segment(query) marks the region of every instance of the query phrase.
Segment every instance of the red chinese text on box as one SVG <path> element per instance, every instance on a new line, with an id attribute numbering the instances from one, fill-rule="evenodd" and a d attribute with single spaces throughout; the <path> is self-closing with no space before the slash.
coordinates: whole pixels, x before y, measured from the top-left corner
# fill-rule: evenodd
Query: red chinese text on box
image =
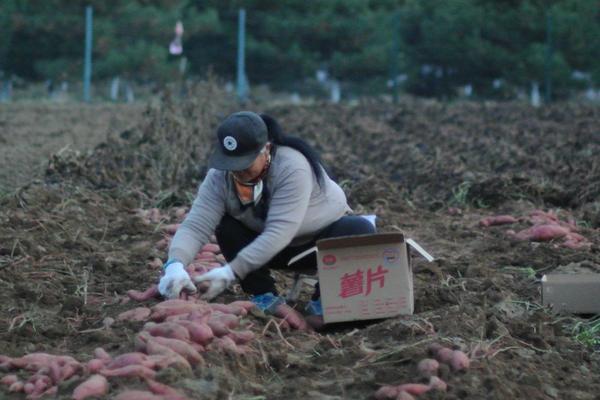
<path id="1" fill-rule="evenodd" d="M 389 270 L 385 269 L 379 264 L 377 268 L 374 272 L 370 266 L 367 270 L 366 277 L 366 290 L 363 290 L 365 285 L 364 273 L 360 268 L 352 273 L 345 273 L 340 279 L 340 288 L 339 297 L 346 298 L 362 294 L 364 293 L 364 296 L 368 296 L 372 291 L 374 283 L 378 283 L 380 288 L 385 287 L 385 274 L 389 272 Z"/>

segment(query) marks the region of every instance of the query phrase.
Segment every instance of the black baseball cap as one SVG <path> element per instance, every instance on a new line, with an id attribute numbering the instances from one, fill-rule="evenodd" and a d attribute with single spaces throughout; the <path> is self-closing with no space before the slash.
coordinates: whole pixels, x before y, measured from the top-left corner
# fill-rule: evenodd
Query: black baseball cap
<path id="1" fill-rule="evenodd" d="M 209 161 L 209 167 L 221 170 L 236 171 L 243 170 L 249 167 L 259 154 L 268 141 L 268 130 L 266 125 L 262 118 L 256 113 L 248 111 L 241 111 L 230 115 L 220 124 L 217 130 L 217 136 L 218 142 L 216 148 Z"/>

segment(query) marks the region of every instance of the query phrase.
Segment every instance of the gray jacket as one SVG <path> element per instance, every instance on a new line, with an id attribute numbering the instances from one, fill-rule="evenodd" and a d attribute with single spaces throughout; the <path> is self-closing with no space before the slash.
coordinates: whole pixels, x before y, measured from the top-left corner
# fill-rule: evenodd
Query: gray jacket
<path id="1" fill-rule="evenodd" d="M 259 234 L 256 239 L 240 251 L 230 265 L 237 276 L 242 279 L 249 273 L 263 266 L 279 252 L 289 245 L 298 245 L 310 241 L 315 235 L 350 211 L 343 190 L 323 172 L 323 188 L 319 186 L 308 160 L 298 151 L 289 147 L 278 146 L 264 182 L 267 192 L 267 204 L 243 207 L 238 199 L 229 172 L 211 169 L 200 186 L 197 196 L 188 215 L 175 235 L 169 249 L 169 259 L 179 260 L 185 265 L 190 264 L 201 247 L 206 244 L 223 216 L 228 214 Z M 260 206 L 265 208 L 266 216 L 261 214 Z"/>

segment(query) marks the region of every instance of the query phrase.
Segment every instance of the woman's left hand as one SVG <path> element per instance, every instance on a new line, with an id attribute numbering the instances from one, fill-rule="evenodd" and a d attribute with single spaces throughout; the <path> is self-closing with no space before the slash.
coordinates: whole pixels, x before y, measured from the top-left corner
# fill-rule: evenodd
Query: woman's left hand
<path id="1" fill-rule="evenodd" d="M 210 271 L 194 278 L 195 283 L 205 282 L 209 282 L 210 285 L 208 289 L 201 297 L 201 298 L 209 301 L 221 293 L 235 281 L 235 276 L 229 264 L 225 264 L 224 266 L 213 269 Z"/>

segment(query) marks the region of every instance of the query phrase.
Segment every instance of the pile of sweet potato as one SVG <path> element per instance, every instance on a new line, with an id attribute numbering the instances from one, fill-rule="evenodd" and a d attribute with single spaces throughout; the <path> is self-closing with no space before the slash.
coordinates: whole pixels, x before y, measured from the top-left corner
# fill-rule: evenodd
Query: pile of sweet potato
<path id="1" fill-rule="evenodd" d="M 530 227 L 517 232 L 510 230 L 506 232 L 508 236 L 517 240 L 540 242 L 555 242 L 561 246 L 573 249 L 589 248 L 592 244 L 589 240 L 579 233 L 579 229 L 574 219 L 570 217 L 565 220 L 561 220 L 556 213 L 550 211 L 546 212 L 541 210 L 533 210 L 529 215 L 522 217 L 515 217 L 508 215 L 497 215 L 484 218 L 479 221 L 480 226 L 485 227 L 523 222 L 531 224 Z"/>
<path id="2" fill-rule="evenodd" d="M 418 396 L 429 391 L 441 391 L 445 392 L 447 389 L 447 383 L 439 377 L 440 363 L 445 364 L 455 372 L 466 371 L 470 366 L 470 358 L 461 350 L 448 348 L 436 343 L 429 345 L 428 351 L 433 358 L 423 358 L 417 365 L 418 379 L 427 381 L 427 383 L 405 383 L 398 385 L 384 385 L 377 390 L 374 396 L 377 400 L 393 399 L 400 400 L 413 400 L 414 396 Z"/>
<path id="3" fill-rule="evenodd" d="M 119 315 L 117 320 L 149 320 L 135 338 L 135 351 L 114 356 L 99 348 L 94 351 L 94 358 L 85 363 L 80 362 L 72 357 L 39 353 L 32 353 L 19 358 L 0 356 L 0 370 L 11 373 L 4 376 L 0 382 L 6 386 L 9 392 L 23 392 L 30 400 L 57 393 L 58 385 L 67 380 L 89 377 L 74 390 L 73 399 L 80 400 L 95 396 L 104 396 L 109 390 L 108 379 L 115 377 L 137 377 L 147 381 L 151 390 L 148 394 L 154 396 L 168 394 L 171 389 L 154 381 L 157 371 L 164 368 L 173 368 L 188 371 L 205 364 L 202 354 L 208 351 L 228 352 L 235 354 L 244 354 L 253 351 L 246 345 L 256 337 L 251 330 L 242 327 L 241 319 L 255 305 L 248 301 L 238 301 L 228 304 L 207 303 L 199 300 L 177 300 L 164 301 L 149 308 L 139 307 Z M 119 398 L 147 398 L 124 394 Z M 16 374 L 20 371 L 20 375 L 31 373 L 28 378 L 22 379 Z"/>

